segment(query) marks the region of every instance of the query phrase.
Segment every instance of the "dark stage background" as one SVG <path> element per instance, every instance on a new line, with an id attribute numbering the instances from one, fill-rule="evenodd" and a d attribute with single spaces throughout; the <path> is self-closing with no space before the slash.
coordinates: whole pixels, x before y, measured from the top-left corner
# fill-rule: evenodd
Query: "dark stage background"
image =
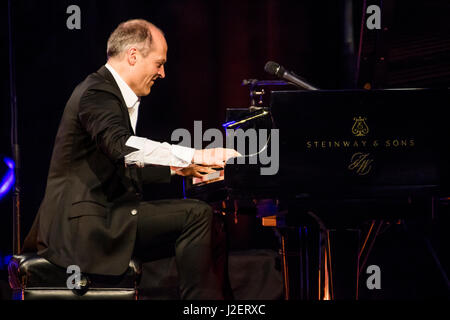
<path id="1" fill-rule="evenodd" d="M 368 4 L 382 4 L 383 30 L 364 30 L 360 47 L 362 1 L 219 0 L 215 1 L 190 0 L 142 1 L 12 0 L 12 14 L 19 124 L 19 141 L 22 153 L 22 212 L 22 240 L 29 230 L 42 198 L 56 130 L 66 102 L 77 84 L 105 63 L 106 42 L 110 33 L 120 22 L 133 18 L 145 18 L 164 30 L 169 46 L 165 80 L 159 80 L 141 104 L 137 135 L 168 141 L 172 130 L 183 127 L 193 131 L 194 120 L 203 120 L 203 129 L 218 128 L 224 122 L 226 107 L 249 107 L 249 89 L 241 84 L 243 79 L 274 79 L 262 70 L 267 60 L 273 60 L 300 75 L 319 88 L 330 89 L 373 87 L 448 87 L 450 80 L 450 7 L 449 1 L 367 1 Z M 405 278 L 397 283 L 393 276 L 389 287 L 376 295 L 367 293 L 366 298 L 387 298 L 444 296 L 448 293 L 430 254 L 407 229 L 391 228 L 373 252 L 388 265 L 408 265 Z M 1 65 L 0 174 L 5 174 L 4 156 L 11 156 L 10 137 L 10 111 L 8 47 L 8 1 L 1 1 L 0 8 Z M 273 247 L 277 240 L 269 230 L 261 230 L 258 220 L 246 217 L 233 231 L 241 235 L 233 248 L 241 251 Z M 10 192 L 0 203 L 0 255 L 2 259 L 12 252 L 12 203 Z M 81 7 L 81 30 L 68 30 L 66 8 L 73 3 Z M 443 224 L 433 229 L 435 245 L 442 253 L 446 250 L 440 238 L 444 229 Z M 6 281 L 6 268 L 1 263 L 2 280 Z M 419 281 L 407 282 L 409 276 L 416 277 Z M 353 15 L 343 15 L 347 7 Z M 417 240 L 405 242 L 408 236 Z M 402 251 L 407 256 L 398 258 Z M 360 48 L 361 58 L 357 57 Z"/>

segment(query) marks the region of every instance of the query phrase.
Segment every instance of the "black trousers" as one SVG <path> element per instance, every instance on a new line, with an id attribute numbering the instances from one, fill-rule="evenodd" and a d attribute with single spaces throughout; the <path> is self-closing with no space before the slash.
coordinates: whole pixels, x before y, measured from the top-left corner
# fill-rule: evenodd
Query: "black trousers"
<path id="1" fill-rule="evenodd" d="M 138 228 L 134 255 L 144 262 L 151 261 L 175 255 L 179 278 L 180 299 L 204 300 L 233 299 L 228 278 L 226 239 L 222 220 L 219 215 L 214 214 L 210 206 L 202 201 L 186 199 L 178 200 L 164 200 L 145 202 L 141 203 L 138 219 Z"/>

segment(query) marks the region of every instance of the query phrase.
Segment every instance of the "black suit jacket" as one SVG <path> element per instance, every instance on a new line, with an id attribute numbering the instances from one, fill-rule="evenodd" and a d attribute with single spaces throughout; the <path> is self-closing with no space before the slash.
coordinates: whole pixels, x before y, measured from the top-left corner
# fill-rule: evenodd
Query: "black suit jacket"
<path id="1" fill-rule="evenodd" d="M 149 166 L 142 168 L 124 166 L 124 155 L 136 150 L 125 145 L 126 141 L 133 133 L 127 108 L 120 91 L 111 73 L 103 66 L 97 72 L 90 75 L 76 87 L 65 108 L 56 138 L 49 171 L 45 195 L 31 230 L 25 241 L 23 251 L 37 250 L 38 254 L 63 267 L 70 265 L 78 265 L 82 272 L 107 275 L 119 275 L 125 272 L 133 252 L 143 183 L 162 183 L 170 181 L 170 167 Z"/>

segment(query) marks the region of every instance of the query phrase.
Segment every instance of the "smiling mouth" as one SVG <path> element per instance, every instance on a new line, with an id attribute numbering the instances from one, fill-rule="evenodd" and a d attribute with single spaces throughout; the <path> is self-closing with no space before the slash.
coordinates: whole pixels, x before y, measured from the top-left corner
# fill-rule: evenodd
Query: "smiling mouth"
<path id="1" fill-rule="evenodd" d="M 150 87 L 155 83 L 158 78 L 159 77 L 156 77 L 152 79 L 151 80 L 149 84 L 149 88 Z"/>

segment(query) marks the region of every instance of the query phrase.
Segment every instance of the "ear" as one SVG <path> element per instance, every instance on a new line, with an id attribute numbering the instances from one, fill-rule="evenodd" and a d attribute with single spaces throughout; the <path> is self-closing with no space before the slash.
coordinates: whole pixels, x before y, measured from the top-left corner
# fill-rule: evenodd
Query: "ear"
<path id="1" fill-rule="evenodd" d="M 127 62 L 128 62 L 130 66 L 134 66 L 136 64 L 137 60 L 137 51 L 136 47 L 131 47 L 127 50 L 126 55 L 127 53 Z"/>

